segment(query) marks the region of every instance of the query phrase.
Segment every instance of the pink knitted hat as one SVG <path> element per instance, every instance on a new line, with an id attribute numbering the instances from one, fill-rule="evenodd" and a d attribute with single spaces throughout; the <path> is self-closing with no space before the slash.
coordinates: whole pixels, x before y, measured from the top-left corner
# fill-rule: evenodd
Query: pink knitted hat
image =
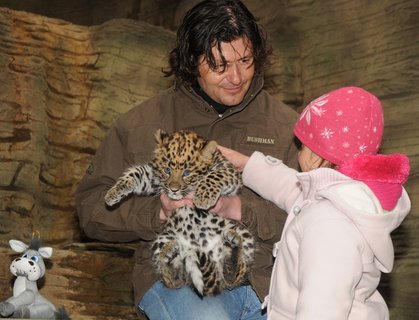
<path id="1" fill-rule="evenodd" d="M 294 128 L 294 133 L 302 143 L 321 157 L 334 164 L 339 165 L 346 160 L 358 154 L 376 154 L 380 146 L 384 127 L 383 113 L 380 101 L 373 95 L 364 89 L 357 87 L 344 87 L 321 96 L 310 103 L 302 112 Z"/>

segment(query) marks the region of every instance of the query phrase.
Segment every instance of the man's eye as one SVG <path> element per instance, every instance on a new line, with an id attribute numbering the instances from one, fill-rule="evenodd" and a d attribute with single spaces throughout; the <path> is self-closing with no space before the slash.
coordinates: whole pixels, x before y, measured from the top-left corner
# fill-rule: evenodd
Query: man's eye
<path id="1" fill-rule="evenodd" d="M 225 71 L 226 67 L 227 66 L 220 64 L 222 65 L 216 65 L 214 69 L 215 72 L 219 73 L 223 73 Z"/>
<path id="2" fill-rule="evenodd" d="M 253 57 L 245 57 L 239 60 L 240 64 L 245 65 L 249 65 L 253 63 Z"/>

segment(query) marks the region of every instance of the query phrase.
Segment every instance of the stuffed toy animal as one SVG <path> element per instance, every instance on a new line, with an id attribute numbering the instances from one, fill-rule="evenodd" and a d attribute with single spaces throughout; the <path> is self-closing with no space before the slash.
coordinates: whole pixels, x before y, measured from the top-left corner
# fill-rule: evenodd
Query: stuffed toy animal
<path id="1" fill-rule="evenodd" d="M 10 240 L 9 243 L 11 248 L 16 252 L 24 254 L 13 260 L 10 267 L 11 273 L 17 277 L 14 283 L 13 290 L 13 296 L 4 301 L 0 302 L 0 316 L 5 317 L 39 319 L 70 319 L 63 308 L 58 310 L 53 304 L 39 293 L 36 281 L 44 276 L 46 269 L 43 258 L 50 258 L 54 250 L 50 247 L 42 247 L 40 237 L 33 237 L 29 246 L 18 240 Z"/>

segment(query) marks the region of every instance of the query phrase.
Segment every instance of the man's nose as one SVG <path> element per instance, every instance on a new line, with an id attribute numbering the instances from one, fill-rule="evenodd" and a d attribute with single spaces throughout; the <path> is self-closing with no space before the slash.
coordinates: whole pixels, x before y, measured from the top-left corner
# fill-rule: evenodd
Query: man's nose
<path id="1" fill-rule="evenodd" d="M 242 82 L 242 76 L 240 67 L 236 64 L 238 63 L 231 63 L 233 64 L 229 65 L 226 71 L 227 71 L 227 78 L 229 81 L 229 82 L 233 84 L 238 85 Z"/>

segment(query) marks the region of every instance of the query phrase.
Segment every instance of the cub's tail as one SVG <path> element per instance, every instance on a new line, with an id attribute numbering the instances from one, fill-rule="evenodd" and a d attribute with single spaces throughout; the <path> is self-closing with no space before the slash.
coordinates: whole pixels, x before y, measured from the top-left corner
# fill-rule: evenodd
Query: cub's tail
<path id="1" fill-rule="evenodd" d="M 203 276 L 201 271 L 199 267 L 200 263 L 196 254 L 192 252 L 188 252 L 186 256 L 185 257 L 185 268 L 186 272 L 189 276 L 194 287 L 201 296 L 203 295 L 204 291 L 204 287 Z"/>

